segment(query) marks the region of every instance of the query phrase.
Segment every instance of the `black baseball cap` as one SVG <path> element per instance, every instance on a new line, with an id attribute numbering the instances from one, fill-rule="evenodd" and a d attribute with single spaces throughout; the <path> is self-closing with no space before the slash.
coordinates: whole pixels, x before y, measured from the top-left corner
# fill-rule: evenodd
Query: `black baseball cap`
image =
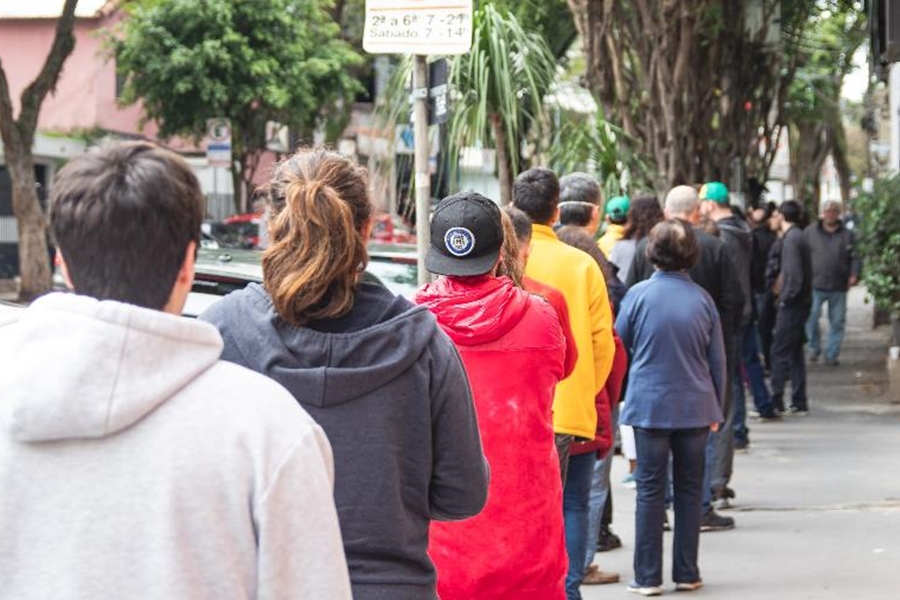
<path id="1" fill-rule="evenodd" d="M 488 273 L 497 262 L 504 238 L 500 210 L 496 203 L 473 191 L 464 191 L 447 197 L 439 202 L 432 217 L 430 245 L 424 263 L 427 270 L 435 274 L 455 276 L 473 276 Z"/>

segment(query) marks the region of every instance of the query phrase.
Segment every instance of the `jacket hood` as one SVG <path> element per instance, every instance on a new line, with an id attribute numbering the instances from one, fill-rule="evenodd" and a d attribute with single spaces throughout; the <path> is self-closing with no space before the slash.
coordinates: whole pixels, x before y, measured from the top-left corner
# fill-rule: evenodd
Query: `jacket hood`
<path id="1" fill-rule="evenodd" d="M 216 362 L 222 350 L 222 340 L 215 328 L 207 324 L 160 312 L 111 301 L 100 301 L 83 296 L 57 293 L 37 299 L 15 323 L 0 328 L 0 399 L 0 425 L 19 441 L 30 442 L 102 437 L 116 433 L 138 422 Z"/>
<path id="2" fill-rule="evenodd" d="M 721 229 L 725 230 L 730 234 L 738 238 L 742 244 L 752 244 L 752 232 L 749 226 L 742 220 L 736 217 L 727 217 L 716 222 L 717 226 Z"/>
<path id="3" fill-rule="evenodd" d="M 279 317 L 268 295 L 262 286 L 253 283 L 244 290 L 233 293 L 200 317 L 216 324 L 241 355 L 241 364 L 273 378 L 290 390 L 303 390 L 303 403 L 320 407 L 338 405 L 369 395 L 373 391 L 398 378 L 417 362 L 439 330 L 433 316 L 423 307 L 418 307 L 378 286 L 373 286 L 389 297 L 389 307 L 375 323 L 354 331 L 344 332 L 326 332 L 288 324 Z M 358 298 L 354 309 L 366 313 L 367 309 Z M 243 353 L 242 348 L 251 348 L 253 352 Z"/>
<path id="4" fill-rule="evenodd" d="M 458 279 L 444 277 L 423 287 L 416 295 L 416 302 L 426 306 L 437 318 L 439 324 L 455 343 L 466 346 L 485 344 L 496 340 L 508 333 L 521 319 L 528 307 L 528 293 L 514 286 L 510 278 L 486 276 L 481 278 Z"/>

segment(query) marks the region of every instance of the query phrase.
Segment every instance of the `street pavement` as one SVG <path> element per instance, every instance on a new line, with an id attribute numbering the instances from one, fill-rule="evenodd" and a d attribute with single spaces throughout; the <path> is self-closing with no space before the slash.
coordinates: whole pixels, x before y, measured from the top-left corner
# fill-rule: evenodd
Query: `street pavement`
<path id="1" fill-rule="evenodd" d="M 838 367 L 808 364 L 810 416 L 784 419 L 780 422 L 749 421 L 751 446 L 747 453 L 736 455 L 732 483 L 737 496 L 733 510 L 721 512 L 736 518 L 735 530 L 701 533 L 700 568 L 705 587 L 695 592 L 677 592 L 678 596 L 728 600 L 767 599 L 814 600 L 836 598 L 860 600 L 900 599 L 900 404 L 890 404 L 885 367 L 889 332 L 884 326 L 873 330 L 872 306 L 864 302 L 864 290 L 855 288 L 849 297 L 847 333 Z M 619 571 L 622 583 L 581 587 L 584 600 L 636 598 L 624 588 L 633 575 L 634 510 L 635 492 L 620 483 L 626 472 L 626 461 L 618 456 L 613 463 L 614 531 L 623 539 L 623 548 L 597 554 L 596 561 L 604 571 Z M 665 533 L 664 589 L 667 595 L 675 594 L 671 574 L 671 533 Z"/>

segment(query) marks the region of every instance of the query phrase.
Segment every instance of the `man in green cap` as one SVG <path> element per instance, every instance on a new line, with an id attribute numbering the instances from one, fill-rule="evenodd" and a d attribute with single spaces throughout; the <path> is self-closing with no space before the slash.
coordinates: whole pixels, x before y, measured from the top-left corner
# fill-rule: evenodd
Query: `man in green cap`
<path id="1" fill-rule="evenodd" d="M 630 206 L 630 199 L 626 196 L 616 196 L 609 199 L 604 208 L 605 218 L 607 222 L 607 226 L 605 231 L 598 241 L 598 246 L 607 258 L 608 258 L 615 243 L 623 238 L 626 223 Z"/>

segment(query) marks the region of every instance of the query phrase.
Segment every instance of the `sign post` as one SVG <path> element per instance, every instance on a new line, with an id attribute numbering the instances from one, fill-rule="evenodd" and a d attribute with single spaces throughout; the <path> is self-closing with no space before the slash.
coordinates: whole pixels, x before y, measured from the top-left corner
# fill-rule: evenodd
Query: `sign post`
<path id="1" fill-rule="evenodd" d="M 430 281 L 424 266 L 424 258 L 430 242 L 430 206 L 431 194 L 430 183 L 428 123 L 428 54 L 454 55 L 467 53 L 472 45 L 473 0 L 367 0 L 363 45 L 367 52 L 375 54 L 414 54 L 412 91 L 414 123 L 415 151 L 414 181 L 416 193 L 416 227 L 418 258 L 418 281 L 420 285 Z"/>

